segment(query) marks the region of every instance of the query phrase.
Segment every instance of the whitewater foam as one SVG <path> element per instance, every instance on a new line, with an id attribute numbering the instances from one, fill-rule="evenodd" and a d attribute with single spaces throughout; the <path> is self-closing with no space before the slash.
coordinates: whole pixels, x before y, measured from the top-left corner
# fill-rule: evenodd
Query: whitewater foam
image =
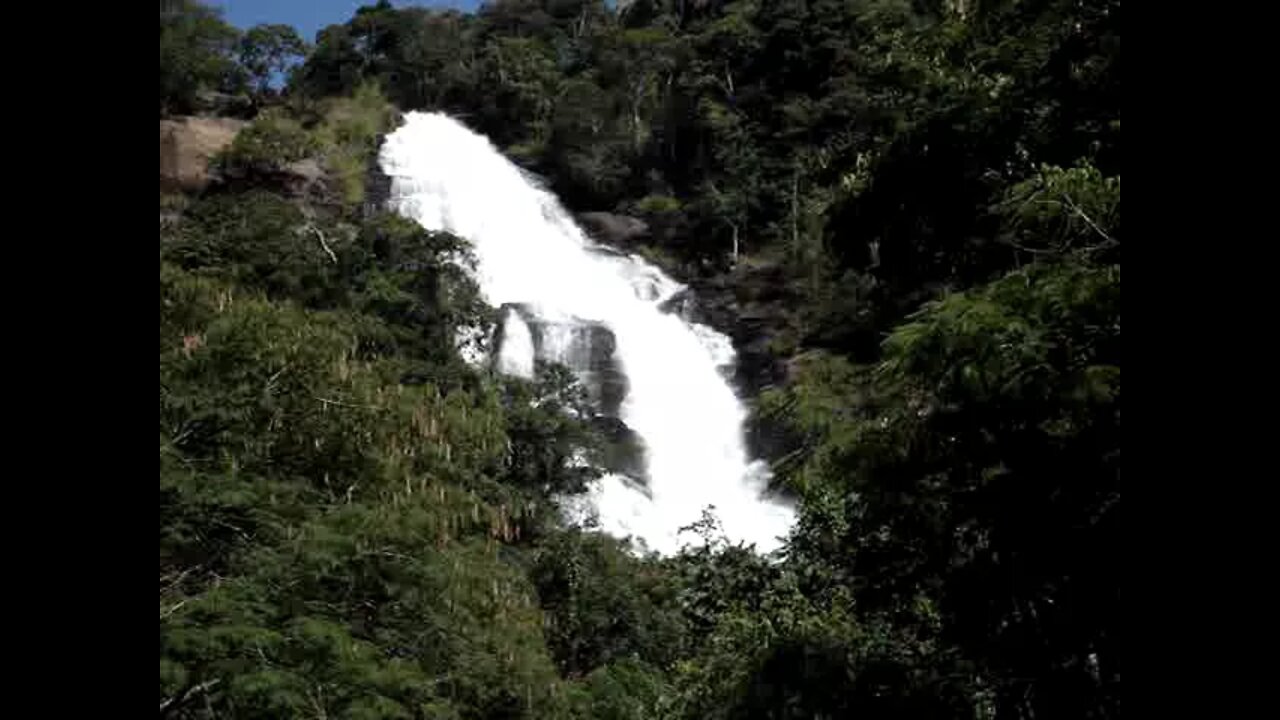
<path id="1" fill-rule="evenodd" d="M 748 457 L 742 433 L 746 412 L 726 377 L 735 360 L 732 344 L 721 333 L 660 310 L 660 306 L 684 287 L 639 257 L 598 251 L 551 194 L 540 188 L 484 138 L 445 114 L 409 112 L 402 126 L 386 138 L 379 158 L 384 172 L 392 179 L 390 207 L 428 229 L 448 231 L 471 242 L 476 259 L 475 277 L 487 302 L 497 307 L 516 303 L 539 319 L 599 324 L 611 331 L 617 344 L 613 353 L 628 383 L 619 418 L 642 439 L 645 451 L 647 493 L 620 476 L 605 476 L 586 496 L 606 533 L 634 536 L 652 550 L 671 554 L 693 539 L 678 530 L 700 519 L 703 509 L 712 505 L 729 541 L 754 543 L 762 552 L 775 549 L 794 521 L 792 509 L 764 496 L 768 471 Z M 503 371 L 526 376 L 532 372 L 535 350 L 526 321 L 508 310 L 498 364 Z M 552 355 L 565 355 L 563 341 L 555 341 Z"/>

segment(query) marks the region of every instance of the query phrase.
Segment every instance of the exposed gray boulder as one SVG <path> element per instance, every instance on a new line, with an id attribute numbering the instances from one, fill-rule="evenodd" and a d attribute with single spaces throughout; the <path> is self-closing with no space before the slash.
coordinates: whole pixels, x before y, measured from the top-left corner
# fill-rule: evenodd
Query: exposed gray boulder
<path id="1" fill-rule="evenodd" d="M 709 326 L 729 336 L 738 354 L 734 377 L 735 388 L 741 397 L 754 397 L 764 388 L 783 382 L 786 376 L 784 363 L 771 350 L 771 341 L 788 322 L 787 309 L 790 305 L 785 275 L 778 266 L 761 265 L 753 267 L 740 267 L 731 273 L 693 279 L 687 288 L 665 302 L 661 309 L 678 315 L 688 321 Z"/>
<path id="2" fill-rule="evenodd" d="M 634 217 L 605 212 L 585 212 L 577 215 L 577 220 L 585 232 L 598 242 L 617 247 L 631 246 L 649 236 L 650 228 L 644 221 Z"/>
<path id="3" fill-rule="evenodd" d="M 599 463 L 610 472 L 627 476 L 641 485 L 647 483 L 645 448 L 639 436 L 620 419 L 597 415 L 591 422 L 603 441 Z"/>
<path id="4" fill-rule="evenodd" d="M 176 117 L 160 121 L 160 187 L 162 191 L 175 192 L 180 191 L 195 192 L 204 188 L 210 181 L 209 160 L 221 150 L 228 146 L 246 123 L 237 119 L 208 117 Z"/>

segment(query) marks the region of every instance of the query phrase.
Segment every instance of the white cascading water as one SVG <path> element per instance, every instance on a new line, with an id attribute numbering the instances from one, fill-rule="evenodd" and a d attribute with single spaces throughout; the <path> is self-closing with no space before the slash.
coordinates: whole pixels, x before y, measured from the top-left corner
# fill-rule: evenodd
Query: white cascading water
<path id="1" fill-rule="evenodd" d="M 538 187 L 484 138 L 445 114 L 409 112 L 402 126 L 386 138 L 379 161 L 391 182 L 391 208 L 431 230 L 446 230 L 471 242 L 477 260 L 476 279 L 486 300 L 494 306 L 518 304 L 549 328 L 537 350 L 529 326 L 514 310 L 508 309 L 498 364 L 500 371 L 527 376 L 532 373 L 535 351 L 541 359 L 559 360 L 567 353 L 574 323 L 597 323 L 612 332 L 616 345 L 612 353 L 628 383 L 619 418 L 643 441 L 648 491 L 618 474 L 604 477 L 588 494 L 604 531 L 637 538 L 648 548 L 668 555 L 694 539 L 677 531 L 699 520 L 703 510 L 711 505 L 728 540 L 754 543 L 761 552 L 775 549 L 792 524 L 792 509 L 763 496 L 768 471 L 747 457 L 742 427 L 747 413 L 722 373 L 734 363 L 734 348 L 725 336 L 659 308 L 683 287 L 643 259 L 605 252 L 591 243 L 550 193 Z"/>
<path id="2" fill-rule="evenodd" d="M 503 324 L 504 331 L 502 345 L 504 352 L 498 357 L 498 368 L 500 372 L 526 378 L 533 378 L 535 371 L 535 347 L 531 331 L 528 325 L 515 309 L 508 309 Z"/>

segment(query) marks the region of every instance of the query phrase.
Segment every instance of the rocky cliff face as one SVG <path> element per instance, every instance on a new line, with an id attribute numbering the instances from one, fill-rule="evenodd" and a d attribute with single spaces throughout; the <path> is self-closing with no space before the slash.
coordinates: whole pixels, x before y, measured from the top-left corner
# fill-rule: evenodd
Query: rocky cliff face
<path id="1" fill-rule="evenodd" d="M 687 267 L 671 267 L 652 257 L 667 272 L 688 286 L 669 301 L 666 308 L 688 320 L 709 326 L 730 337 L 737 353 L 734 385 L 740 397 L 753 398 L 766 388 L 785 383 L 788 378 L 788 357 L 778 351 L 774 341 L 795 324 L 788 309 L 798 306 L 784 270 L 779 264 L 745 259 L 729 271 L 696 273 Z M 611 213 L 589 212 L 576 215 L 580 225 L 596 241 L 623 252 L 638 252 L 651 240 L 648 226 L 640 219 Z M 780 430 L 765 418 L 753 417 L 747 427 L 748 443 L 754 456 L 773 460 L 778 453 Z"/>
<path id="2" fill-rule="evenodd" d="M 663 270 L 687 285 L 688 289 L 668 301 L 668 309 L 691 321 L 707 325 L 731 337 L 738 354 L 738 365 L 734 382 L 741 397 L 752 397 L 765 388 L 784 381 L 786 377 L 785 358 L 778 357 L 771 348 L 771 342 L 791 322 L 786 313 L 790 292 L 785 274 L 779 264 L 745 261 L 729 271 L 705 273 L 695 276 L 685 268 L 664 266 Z M 596 241 L 624 252 L 636 252 L 651 240 L 648 224 L 638 218 L 606 212 L 584 212 L 575 216 L 583 229 Z M 661 265 L 660 259 L 650 257 Z"/>
<path id="3" fill-rule="evenodd" d="M 689 288 L 669 301 L 672 310 L 693 321 L 708 325 L 728 335 L 733 341 L 738 354 L 738 364 L 735 382 L 741 396 L 754 396 L 767 387 L 783 382 L 786 377 L 784 358 L 778 357 L 772 347 L 773 340 L 786 329 L 790 321 L 787 311 L 790 293 L 784 272 L 775 264 L 763 263 L 751 264 L 743 263 L 731 271 L 683 280 Z"/>
<path id="4" fill-rule="evenodd" d="M 644 221 L 634 217 L 604 212 L 585 212 L 577 214 L 576 219 L 585 232 L 597 241 L 614 248 L 622 250 L 633 249 L 633 246 L 648 239 L 650 229 Z"/>
<path id="5" fill-rule="evenodd" d="M 785 384 L 790 378 L 791 357 L 775 341 L 780 337 L 794 332 L 795 319 L 789 310 L 799 305 L 784 269 L 779 264 L 746 260 L 732 270 L 687 280 L 688 290 L 671 301 L 685 317 L 709 325 L 730 336 L 737 352 L 735 386 L 740 397 L 754 399 L 765 389 Z M 786 453 L 788 433 L 775 420 L 753 412 L 745 427 L 747 445 L 752 455 L 772 462 Z"/>
<path id="6" fill-rule="evenodd" d="M 160 121 L 160 188 L 162 192 L 197 192 L 205 188 L 210 181 L 208 162 L 215 154 L 229 145 L 238 133 L 247 123 L 238 119 L 209 117 L 177 117 Z"/>

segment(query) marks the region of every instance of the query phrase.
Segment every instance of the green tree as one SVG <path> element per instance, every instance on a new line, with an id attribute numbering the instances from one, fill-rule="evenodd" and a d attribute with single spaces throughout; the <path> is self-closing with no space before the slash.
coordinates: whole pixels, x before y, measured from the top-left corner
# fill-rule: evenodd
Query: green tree
<path id="1" fill-rule="evenodd" d="M 282 76 L 307 55 L 307 45 L 291 26 L 279 24 L 263 24 L 249 29 L 239 41 L 239 62 L 259 96 L 268 96 L 278 76 Z"/>
<path id="2" fill-rule="evenodd" d="M 684 649 L 685 627 L 677 596 L 676 575 L 663 565 L 633 557 L 621 542 L 601 535 L 572 530 L 550 536 L 535 553 L 530 574 L 547 615 L 547 644 L 564 675 L 572 678 L 583 677 L 616 661 L 633 660 L 652 671 L 670 670 Z"/>
<path id="3" fill-rule="evenodd" d="M 814 592 L 831 582 L 849 585 L 864 612 L 885 613 L 903 627 L 926 626 L 936 617 L 940 640 L 954 645 L 975 662 L 999 716 L 1020 717 L 1048 714 L 1106 717 L 1118 714 L 1119 570 L 1109 549 L 1119 538 L 1119 268 L 1066 261 L 1029 266 L 987 286 L 930 304 L 892 335 L 870 391 L 876 399 L 830 429 L 809 460 L 809 469 L 837 498 L 832 512 L 816 513 L 822 504 L 808 503 L 792 550 L 799 565 L 831 569 L 814 575 Z"/>
<path id="4" fill-rule="evenodd" d="M 285 113 L 272 109 L 261 114 L 247 127 L 238 133 L 232 143 L 213 161 L 223 172 L 235 176 L 251 175 L 267 176 L 279 171 L 288 165 L 315 154 L 321 149 L 316 137 L 305 129 L 301 124 Z"/>
<path id="5" fill-rule="evenodd" d="M 496 142 L 506 145 L 518 144 L 519 154 L 537 159 L 547 140 L 552 115 L 562 79 L 550 47 L 534 39 L 514 37 L 503 37 L 490 40 L 483 46 L 479 60 L 481 88 L 486 92 L 487 102 L 479 110 L 477 119 L 481 127 L 492 128 L 492 136 Z"/>
<path id="6" fill-rule="evenodd" d="M 200 91 L 219 89 L 230 80 L 236 67 L 232 55 L 239 33 L 222 21 L 219 11 L 194 0 L 165 0 L 160 3 L 160 115 L 191 113 L 195 108 Z"/>

